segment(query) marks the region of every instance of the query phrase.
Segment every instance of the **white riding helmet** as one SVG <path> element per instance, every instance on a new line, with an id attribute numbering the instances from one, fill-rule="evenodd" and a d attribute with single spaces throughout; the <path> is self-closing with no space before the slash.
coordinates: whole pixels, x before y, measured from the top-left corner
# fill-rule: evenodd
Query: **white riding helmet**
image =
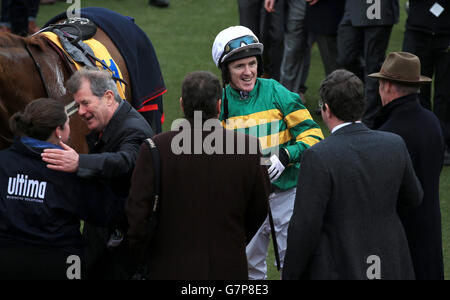
<path id="1" fill-rule="evenodd" d="M 263 44 L 261 44 L 255 34 L 249 29 L 243 26 L 233 26 L 223 30 L 216 36 L 212 49 L 212 57 L 217 67 L 221 68 L 222 63 L 229 60 L 235 60 L 251 56 L 263 55 Z"/>

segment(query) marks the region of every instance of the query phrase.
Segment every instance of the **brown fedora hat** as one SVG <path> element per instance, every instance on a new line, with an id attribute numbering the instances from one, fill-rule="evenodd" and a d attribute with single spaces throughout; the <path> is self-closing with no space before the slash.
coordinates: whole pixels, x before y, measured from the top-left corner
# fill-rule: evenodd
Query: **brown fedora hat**
<path id="1" fill-rule="evenodd" d="M 421 76 L 421 64 L 419 59 L 417 56 L 407 52 L 391 52 L 388 56 L 384 62 L 381 69 L 380 73 L 375 73 L 368 75 L 369 77 L 383 79 L 391 81 L 395 81 L 405 83 L 427 83 L 432 81 L 432 79 L 425 76 Z"/>

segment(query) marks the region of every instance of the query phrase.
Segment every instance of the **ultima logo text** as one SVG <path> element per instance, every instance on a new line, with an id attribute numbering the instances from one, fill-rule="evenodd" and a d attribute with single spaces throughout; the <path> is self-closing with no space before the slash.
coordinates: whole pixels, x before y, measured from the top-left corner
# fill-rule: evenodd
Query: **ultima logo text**
<path id="1" fill-rule="evenodd" d="M 43 202 L 42 200 L 45 198 L 45 195 L 47 184 L 45 181 L 41 182 L 37 180 L 28 179 L 28 175 L 18 174 L 16 177 L 9 177 L 8 184 L 8 198 L 30 201 Z"/>

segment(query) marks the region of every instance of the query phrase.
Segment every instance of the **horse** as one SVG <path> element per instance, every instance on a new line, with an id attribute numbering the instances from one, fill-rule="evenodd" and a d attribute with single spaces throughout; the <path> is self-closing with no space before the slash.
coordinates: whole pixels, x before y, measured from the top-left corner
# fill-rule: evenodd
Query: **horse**
<path id="1" fill-rule="evenodd" d="M 24 109 L 27 104 L 36 98 L 49 97 L 61 101 L 66 105 L 72 102 L 74 98 L 66 91 L 65 84 L 75 70 L 74 66 L 69 62 L 61 50 L 57 49 L 46 37 L 39 33 L 29 37 L 23 37 L 7 33 L 0 33 L 0 150 L 12 145 L 13 135 L 9 128 L 9 118 L 16 112 Z M 93 38 L 105 46 L 117 66 L 121 70 L 124 83 L 130 83 L 129 69 L 124 58 L 115 43 L 102 28 L 98 27 Z M 77 114 L 73 114 L 70 118 L 71 134 L 69 145 L 79 153 L 87 153 L 88 149 L 85 139 L 88 130 L 85 124 Z M 149 101 L 161 96 L 166 90 L 160 73 L 162 88 L 143 102 L 154 103 Z M 128 100 L 132 99 L 132 90 L 129 84 L 125 84 L 124 97 Z M 156 61 L 152 66 L 160 72 L 159 65 L 155 55 L 152 59 Z M 106 9 L 93 8 L 93 11 L 103 13 Z M 141 53 L 148 53 L 147 48 L 141 49 Z M 144 108 L 141 113 L 150 109 Z M 153 48 L 148 50 L 154 53 Z M 154 128 L 150 121 L 146 118 Z"/>
<path id="2" fill-rule="evenodd" d="M 72 97 L 66 92 L 65 83 L 75 71 L 69 68 L 64 59 L 48 42 L 43 36 L 38 35 L 30 37 L 23 37 L 8 33 L 0 33 L 0 149 L 6 148 L 11 144 L 13 136 L 9 129 L 8 119 L 16 112 L 24 109 L 27 104 L 36 98 L 49 97 L 62 101 L 66 105 L 72 101 Z M 70 116 L 71 136 L 69 146 L 73 147 L 78 153 L 87 153 L 88 149 L 84 138 L 88 131 L 87 127 L 77 114 Z M 117 48 L 104 31 L 98 28 L 94 38 L 102 43 L 108 50 L 122 72 L 124 81 L 129 83 L 129 76 L 125 62 Z M 125 94 L 127 99 L 131 99 L 131 89 L 126 85 Z"/>

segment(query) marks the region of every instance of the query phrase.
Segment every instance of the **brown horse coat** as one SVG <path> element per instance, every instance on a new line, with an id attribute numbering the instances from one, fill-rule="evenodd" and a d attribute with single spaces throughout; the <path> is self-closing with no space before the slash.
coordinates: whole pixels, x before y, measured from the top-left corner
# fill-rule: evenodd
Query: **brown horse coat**
<path id="1" fill-rule="evenodd" d="M 64 57 L 54 49 L 45 37 L 39 35 L 25 38 L 7 33 L 0 33 L 0 149 L 8 147 L 12 141 L 12 135 L 8 123 L 9 118 L 16 112 L 22 110 L 32 100 L 43 97 L 49 97 L 61 100 L 67 105 L 74 99 L 66 92 L 65 83 L 73 73 L 73 69 L 64 61 Z M 71 118 L 71 139 L 69 145 L 79 152 L 87 153 L 87 146 L 84 138 L 88 131 L 85 125 L 75 113 Z M 125 82 L 129 82 L 129 75 L 125 62 L 117 48 L 104 31 L 98 28 L 96 34 L 93 38 L 99 41 L 106 47 L 121 71 Z M 131 99 L 131 89 L 127 86 L 125 92 L 127 99 Z M 38 70 L 40 66 L 42 77 Z"/>

